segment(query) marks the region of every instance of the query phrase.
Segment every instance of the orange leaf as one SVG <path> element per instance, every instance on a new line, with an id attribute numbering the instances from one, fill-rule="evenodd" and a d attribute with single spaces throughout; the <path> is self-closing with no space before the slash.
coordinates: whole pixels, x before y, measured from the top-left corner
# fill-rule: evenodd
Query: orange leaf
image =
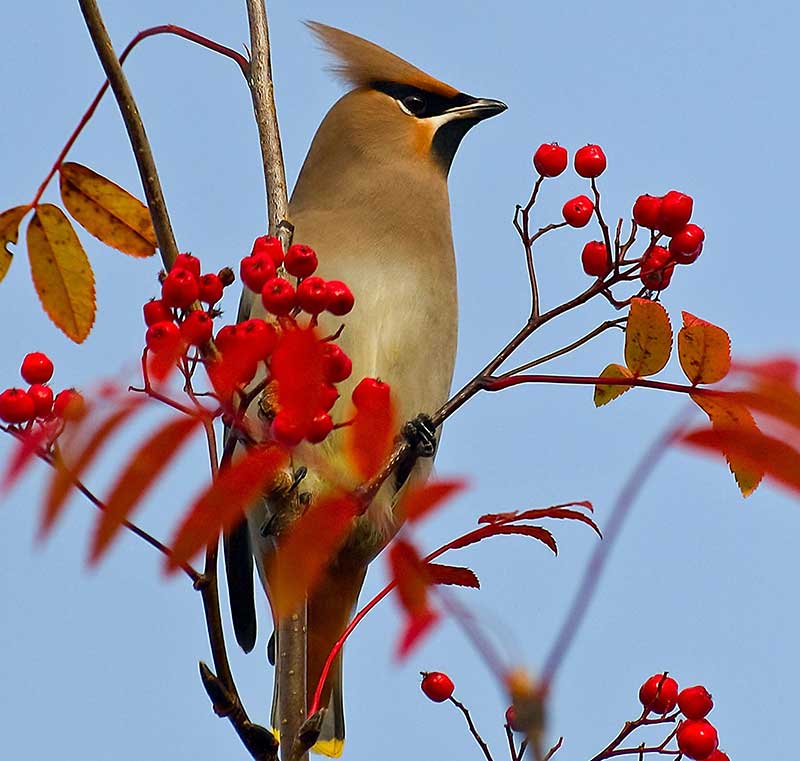
<path id="1" fill-rule="evenodd" d="M 282 331 L 280 338 L 271 358 L 270 367 L 273 378 L 277 381 L 278 404 L 281 410 L 289 413 L 297 424 L 304 429 L 310 424 L 312 419 L 322 407 L 321 392 L 324 381 L 323 364 L 323 345 L 313 328 L 305 329 L 297 328 Z"/>
<path id="2" fill-rule="evenodd" d="M 753 431 L 761 435 L 754 419 L 749 409 L 732 396 L 717 394 L 713 395 L 698 391 L 690 395 L 692 399 L 708 416 L 714 430 L 730 430 Z M 736 451 L 726 453 L 726 459 L 743 496 L 747 497 L 755 490 L 763 478 L 764 472 L 760 467 L 754 467 L 754 463 L 748 459 L 740 457 Z"/>
<path id="3" fill-rule="evenodd" d="M 492 523 L 468 533 L 448 544 L 448 549 L 460 549 L 488 538 L 500 535 L 522 535 L 532 537 L 545 544 L 557 555 L 557 545 L 553 536 L 550 532 L 543 528 L 536 526 L 520 525 L 500 523 Z"/>
<path id="4" fill-rule="evenodd" d="M 82 343 L 89 334 L 94 323 L 96 308 L 94 275 L 87 257 L 76 234 L 69 221 L 59 208 L 50 204 L 39 205 L 27 229 L 28 252 L 34 285 L 44 309 L 54 324 L 76 343 Z"/>
<path id="5" fill-rule="evenodd" d="M 11 265 L 14 256 L 8 248 L 8 244 L 16 244 L 18 240 L 19 227 L 24 217 L 32 207 L 23 205 L 12 208 L 0 213 L 0 283 L 4 279 Z"/>
<path id="6" fill-rule="evenodd" d="M 625 364 L 637 378 L 656 374 L 666 366 L 672 349 L 672 330 L 667 312 L 660 303 L 633 297 L 626 328 L 625 353 Z"/>
<path id="7" fill-rule="evenodd" d="M 466 481 L 462 479 L 438 480 L 423 483 L 412 483 L 405 492 L 395 510 L 397 516 L 410 522 L 415 522 L 426 516 L 434 509 L 466 487 Z"/>
<path id="8" fill-rule="evenodd" d="M 60 186 L 61 196 L 66 208 L 75 220 L 97 239 L 122 252 L 137 257 L 148 257 L 155 253 L 157 242 L 148 208 L 142 202 L 122 188 L 101 175 L 80 164 L 68 162 L 60 167 Z"/>
<path id="9" fill-rule="evenodd" d="M 243 457 L 221 471 L 217 479 L 199 495 L 182 520 L 171 543 L 172 555 L 165 561 L 168 574 L 174 572 L 184 563 L 189 562 L 197 551 L 216 540 L 220 533 L 234 526 L 253 504 L 268 493 L 278 472 L 288 464 L 288 454 L 280 447 L 271 445 L 252 449 Z"/>
<path id="10" fill-rule="evenodd" d="M 429 605 L 428 590 L 432 580 L 427 567 L 412 544 L 404 539 L 396 539 L 391 545 L 389 551 L 389 560 L 393 579 L 397 584 L 398 599 L 406 615 L 405 630 L 398 647 L 398 656 L 402 657 L 407 654 L 423 633 L 427 631 L 436 619 L 436 614 Z"/>
<path id="11" fill-rule="evenodd" d="M 165 424 L 156 430 L 137 450 L 119 476 L 100 516 L 92 540 L 90 552 L 90 563 L 95 564 L 105 551 L 118 531 L 123 520 L 127 519 L 134 508 L 179 451 L 180 447 L 187 442 L 190 435 L 200 424 L 200 418 L 183 416 Z"/>
<path id="12" fill-rule="evenodd" d="M 754 471 L 760 471 L 796 492 L 800 492 L 800 452 L 779 439 L 765 435 L 756 428 L 718 428 L 694 430 L 683 436 L 682 441 L 692 446 L 708 450 L 721 452 L 728 458 L 734 457 L 739 461 L 745 463 Z"/>
<path id="13" fill-rule="evenodd" d="M 595 384 L 594 401 L 596 407 L 601 407 L 630 390 L 631 386 L 621 384 L 617 385 L 599 384 Z M 631 378 L 635 376 L 627 367 L 613 363 L 610 364 L 601 372 L 599 377 L 608 378 Z"/>
<path id="14" fill-rule="evenodd" d="M 286 536 L 281 538 L 267 573 L 270 589 L 270 598 L 275 614 L 279 618 L 291 612 L 299 601 L 312 590 L 327 565 L 345 541 L 350 532 L 353 519 L 360 513 L 360 503 L 350 494 L 331 494 L 314 500 L 308 509 L 294 524 Z"/>
<path id="15" fill-rule="evenodd" d="M 749 374 L 767 380 L 772 380 L 795 385 L 800 375 L 800 363 L 795 357 L 787 356 L 775 356 L 765 360 L 753 362 L 735 361 L 731 367 L 736 372 Z"/>
<path id="16" fill-rule="evenodd" d="M 680 365 L 692 385 L 715 383 L 725 378 L 731 368 L 730 338 L 726 331 L 719 327 L 698 318 L 685 311 L 683 313 L 684 326 L 678 333 L 678 350 Z"/>
<path id="17" fill-rule="evenodd" d="M 357 410 L 351 425 L 345 429 L 345 451 L 358 476 L 366 481 L 378 473 L 392 451 L 397 426 L 394 404 L 390 396 L 387 403 L 382 396 L 368 407 Z"/>
<path id="18" fill-rule="evenodd" d="M 55 469 L 51 478 L 38 533 L 40 538 L 44 537 L 53 527 L 65 503 L 70 490 L 83 475 L 100 452 L 102 446 L 110 437 L 141 405 L 141 399 L 129 400 L 124 401 L 120 407 L 105 418 L 89 436 L 82 447 L 73 452 L 67 452 L 68 447 L 63 447 L 55 459 Z"/>
<path id="19" fill-rule="evenodd" d="M 428 563 L 426 567 L 432 583 L 440 585 L 452 585 L 473 588 L 480 588 L 480 583 L 475 573 L 470 569 L 463 567 L 452 566 L 433 563 Z"/>

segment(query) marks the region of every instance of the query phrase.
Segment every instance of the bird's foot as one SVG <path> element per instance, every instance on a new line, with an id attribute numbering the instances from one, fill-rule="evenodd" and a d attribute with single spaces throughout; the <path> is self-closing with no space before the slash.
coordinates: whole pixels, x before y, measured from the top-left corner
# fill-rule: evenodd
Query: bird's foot
<path id="1" fill-rule="evenodd" d="M 433 457 L 436 451 L 436 430 L 430 417 L 425 414 L 419 414 L 418 416 L 404 425 L 402 431 L 402 436 L 414 451 L 417 456 L 427 458 Z"/>

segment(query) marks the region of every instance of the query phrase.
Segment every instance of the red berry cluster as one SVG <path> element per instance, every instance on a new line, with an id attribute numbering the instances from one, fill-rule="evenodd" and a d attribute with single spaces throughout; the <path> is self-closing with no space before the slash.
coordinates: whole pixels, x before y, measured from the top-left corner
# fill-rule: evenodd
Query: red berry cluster
<path id="1" fill-rule="evenodd" d="M 442 672 L 421 672 L 423 678 L 420 685 L 423 692 L 432 702 L 443 702 L 449 699 L 452 695 L 454 691 L 454 684 L 448 675 Z"/>
<path id="2" fill-rule="evenodd" d="M 0 420 L 13 425 L 32 424 L 35 420 L 43 421 L 56 418 L 69 419 L 79 416 L 83 408 L 83 401 L 81 395 L 73 389 L 62 390 L 56 396 L 48 384 L 54 373 L 54 364 L 46 354 L 39 352 L 32 352 L 25 356 L 20 369 L 22 379 L 30 385 L 27 390 L 16 388 L 8 388 L 0 394 Z"/>
<path id="3" fill-rule="evenodd" d="M 677 707 L 684 717 L 678 728 L 676 736 L 679 750 L 685 757 L 699 761 L 729 761 L 729 757 L 718 749 L 718 734 L 716 729 L 706 718 L 714 706 L 711 695 L 703 685 L 697 685 L 680 690 L 677 681 L 664 673 L 654 675 L 644 682 L 639 691 L 639 699 L 646 711 L 658 714 L 667 714 Z"/>

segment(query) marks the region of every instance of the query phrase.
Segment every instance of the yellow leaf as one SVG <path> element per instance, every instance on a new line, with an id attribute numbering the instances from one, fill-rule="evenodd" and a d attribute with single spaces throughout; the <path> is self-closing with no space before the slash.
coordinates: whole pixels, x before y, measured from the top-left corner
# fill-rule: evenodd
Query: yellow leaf
<path id="1" fill-rule="evenodd" d="M 33 281 L 43 307 L 50 318 L 68 337 L 77 343 L 83 342 L 90 332 L 95 319 L 96 308 L 94 275 L 87 257 L 73 228 L 63 212 L 56 205 L 44 204 L 39 206 L 27 229 L 27 241 Z"/>
<path id="2" fill-rule="evenodd" d="M 641 298 L 633 298 L 626 328 L 625 355 L 626 365 L 636 377 L 649 376 L 657 373 L 665 367 L 670 356 L 672 345 L 672 330 L 667 312 L 661 304 Z"/>
<path id="3" fill-rule="evenodd" d="M 683 312 L 684 327 L 678 333 L 678 354 L 682 369 L 693 385 L 719 382 L 727 375 L 731 367 L 730 338 L 727 332 L 721 328 L 698 318 L 687 312 Z"/>
<path id="4" fill-rule="evenodd" d="M 29 206 L 18 206 L 0 213 L 0 282 L 4 279 L 9 269 L 14 256 L 7 247 L 9 243 L 13 244 L 17 244 L 20 223 L 31 207 Z"/>
<path id="5" fill-rule="evenodd" d="M 155 254 L 157 243 L 148 208 L 140 201 L 121 187 L 84 166 L 76 163 L 64 163 L 60 170 L 60 187 L 62 199 L 66 208 L 76 221 L 91 234 L 108 245 L 124 253 L 138 257 L 146 257 Z"/>
<path id="6" fill-rule="evenodd" d="M 758 427 L 750 411 L 746 406 L 730 396 L 713 395 L 698 391 L 690 395 L 692 399 L 708 416 L 713 429 L 723 431 L 741 430 L 748 431 L 759 431 Z M 753 493 L 763 478 L 764 472 L 741 458 L 726 452 L 725 456 L 731 471 L 743 496 L 746 497 Z"/>
<path id="7" fill-rule="evenodd" d="M 594 401 L 596 408 L 606 404 L 620 396 L 632 387 L 622 384 L 618 385 L 596 384 L 594 394 Z M 634 377 L 633 373 L 626 367 L 622 365 L 611 363 L 600 373 L 600 377 L 609 378 L 630 378 Z"/>

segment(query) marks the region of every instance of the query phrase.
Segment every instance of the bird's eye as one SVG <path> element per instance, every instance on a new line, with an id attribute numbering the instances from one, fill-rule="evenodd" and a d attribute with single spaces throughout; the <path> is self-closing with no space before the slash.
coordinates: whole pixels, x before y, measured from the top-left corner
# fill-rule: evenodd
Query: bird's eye
<path id="1" fill-rule="evenodd" d="M 426 100 L 420 95 L 414 93 L 403 98 L 402 101 L 403 106 L 412 114 L 416 116 L 422 115 L 426 109 Z"/>

